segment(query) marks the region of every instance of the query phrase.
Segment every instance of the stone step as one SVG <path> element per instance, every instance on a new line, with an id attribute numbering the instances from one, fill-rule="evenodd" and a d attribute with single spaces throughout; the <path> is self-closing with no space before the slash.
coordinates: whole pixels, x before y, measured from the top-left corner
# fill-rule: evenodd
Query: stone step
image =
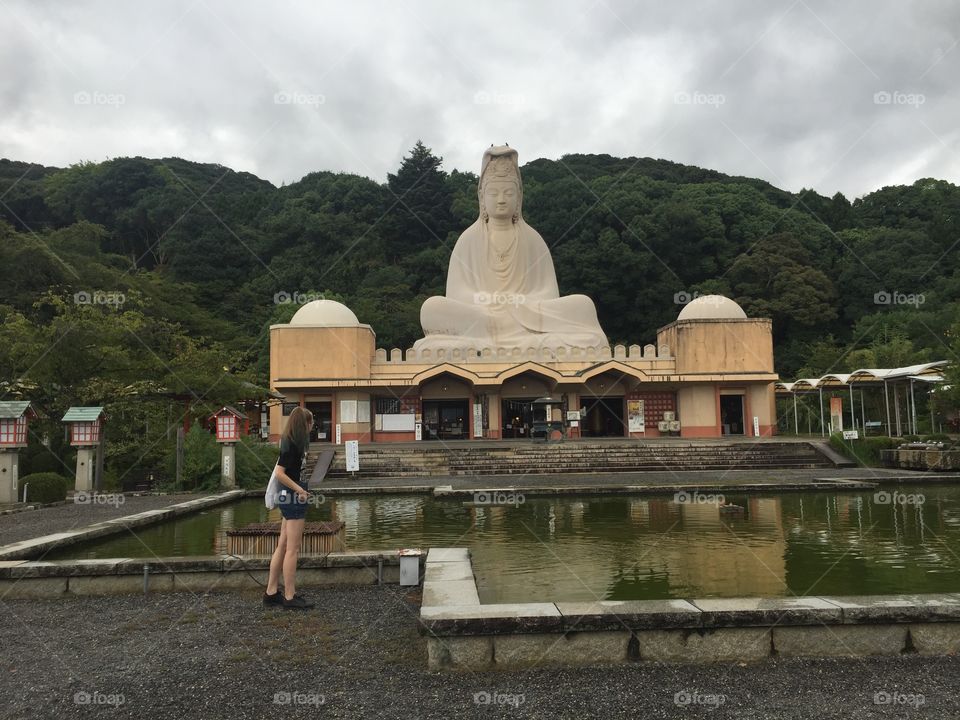
<path id="1" fill-rule="evenodd" d="M 638 471 L 689 470 L 723 470 L 833 467 L 831 462 L 809 444 L 793 442 L 737 442 L 726 444 L 693 441 L 680 443 L 576 443 L 552 445 L 522 444 L 515 446 L 440 447 L 360 448 L 360 476 L 367 478 L 464 476 L 583 473 L 612 473 Z M 338 451 L 328 472 L 330 478 L 348 478 L 343 453 Z M 315 463 L 318 451 L 312 451 L 308 457 L 308 469 Z"/>

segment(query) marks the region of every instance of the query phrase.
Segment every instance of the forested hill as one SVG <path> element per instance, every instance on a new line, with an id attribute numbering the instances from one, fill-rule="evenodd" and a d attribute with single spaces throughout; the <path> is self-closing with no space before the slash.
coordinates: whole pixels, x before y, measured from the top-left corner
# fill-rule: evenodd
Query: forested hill
<path id="1" fill-rule="evenodd" d="M 319 171 L 279 188 L 248 173 L 177 159 L 124 158 L 61 169 L 0 160 L 0 261 L 1 383 L 53 383 L 72 400 L 95 401 L 95 395 L 140 382 L 158 382 L 167 390 L 228 370 L 231 381 L 218 384 L 209 399 L 227 399 L 243 381 L 266 385 L 267 327 L 292 316 L 296 303 L 275 303 L 275 297 L 320 295 L 343 301 L 376 330 L 380 347 L 409 347 L 420 334 L 419 307 L 427 296 L 443 293 L 447 260 L 458 234 L 477 217 L 476 174 L 447 169 L 429 149 L 419 143 L 384 185 L 357 175 Z M 524 216 L 551 246 L 562 294 L 585 293 L 594 299 L 610 342 L 654 342 L 656 329 L 675 318 L 685 297 L 715 291 L 736 299 L 750 315 L 773 318 L 778 370 L 786 377 L 951 357 L 951 327 L 960 317 L 959 247 L 960 189 L 944 180 L 922 179 L 909 186 L 888 187 L 851 202 L 839 194 L 829 199 L 812 190 L 793 195 L 762 181 L 659 160 L 573 154 L 557 160 L 538 159 L 524 165 Z M 92 302 L 76 302 L 77 292 L 91 293 Z M 58 351 L 42 353 L 54 341 Z"/>

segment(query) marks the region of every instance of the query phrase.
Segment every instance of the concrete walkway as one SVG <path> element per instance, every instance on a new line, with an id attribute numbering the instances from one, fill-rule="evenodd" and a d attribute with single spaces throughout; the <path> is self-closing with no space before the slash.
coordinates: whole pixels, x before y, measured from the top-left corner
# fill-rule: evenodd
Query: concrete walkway
<path id="1" fill-rule="evenodd" d="M 6 545 L 48 534 L 72 531 L 91 525 L 146 511 L 159 509 L 203 497 L 203 494 L 181 493 L 182 494 L 127 496 L 106 495 L 110 502 L 94 502 L 78 503 L 70 499 L 62 504 L 0 515 L 0 546 Z"/>
<path id="2" fill-rule="evenodd" d="M 733 491 L 781 491 L 825 488 L 851 489 L 872 487 L 876 483 L 913 483 L 960 482 L 960 474 L 932 474 L 923 472 L 873 468 L 856 468 L 834 469 L 815 468 L 808 469 L 677 471 L 629 472 L 610 474 L 587 474 L 577 473 L 426 477 L 422 478 L 346 479 L 326 480 L 317 487 L 319 492 L 395 492 L 404 491 L 431 492 L 436 488 L 448 487 L 454 490 L 509 488 L 517 490 L 574 489 L 583 492 L 623 491 L 626 487 L 640 491 L 661 490 L 668 493 L 675 488 L 708 487 Z"/>
<path id="3" fill-rule="evenodd" d="M 621 437 L 606 437 L 570 439 L 546 442 L 527 438 L 505 439 L 441 440 L 430 440 L 399 442 L 362 442 L 361 450 L 422 449 L 466 449 L 552 446 L 563 445 L 569 446 L 584 445 L 649 445 L 672 444 L 683 446 L 692 444 L 703 445 L 724 445 L 750 443 L 828 442 L 829 438 L 817 436 L 802 437 L 777 435 L 770 437 L 725 436 L 718 438 L 685 438 L 669 436 L 642 439 Z M 343 447 L 329 442 L 311 442 L 309 452 L 316 452 L 332 448 L 342 453 Z"/>

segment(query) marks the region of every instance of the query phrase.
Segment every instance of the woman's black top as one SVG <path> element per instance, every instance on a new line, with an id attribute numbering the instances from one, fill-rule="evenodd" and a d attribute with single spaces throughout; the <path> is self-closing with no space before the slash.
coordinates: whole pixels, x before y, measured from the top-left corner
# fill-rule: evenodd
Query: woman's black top
<path id="1" fill-rule="evenodd" d="M 293 480 L 302 487 L 306 488 L 306 483 L 301 480 L 302 467 L 305 457 L 305 452 L 295 444 L 287 438 L 282 438 L 280 448 L 280 455 L 278 461 L 278 465 L 284 468 L 285 473 Z"/>

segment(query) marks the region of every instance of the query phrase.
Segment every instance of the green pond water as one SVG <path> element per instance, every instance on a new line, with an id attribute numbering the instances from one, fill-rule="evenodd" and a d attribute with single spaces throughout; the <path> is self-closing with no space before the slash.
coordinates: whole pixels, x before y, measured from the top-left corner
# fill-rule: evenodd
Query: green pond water
<path id="1" fill-rule="evenodd" d="M 893 503 L 879 502 L 873 493 L 786 493 L 779 495 L 727 495 L 726 501 L 743 507 L 740 513 L 721 512 L 715 503 L 679 504 L 670 496 L 591 496 L 529 499 L 515 506 L 479 506 L 418 495 L 333 497 L 308 512 L 308 520 L 340 519 L 346 523 L 347 549 L 372 550 L 438 546 L 470 547 L 482 603 L 572 600 L 947 592 L 960 592 L 960 485 L 888 488 Z M 280 517 L 277 511 L 268 512 L 256 497 L 60 553 L 56 558 L 154 557 L 226 553 L 225 530 Z M 903 503 L 904 496 L 919 496 L 923 503 Z"/>

